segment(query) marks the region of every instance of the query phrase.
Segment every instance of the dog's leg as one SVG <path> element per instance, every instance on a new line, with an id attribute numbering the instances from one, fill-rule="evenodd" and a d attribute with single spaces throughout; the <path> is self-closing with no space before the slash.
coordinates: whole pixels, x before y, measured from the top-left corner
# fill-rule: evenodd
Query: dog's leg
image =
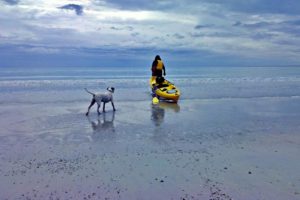
<path id="1" fill-rule="evenodd" d="M 101 106 L 101 103 L 96 103 L 98 104 L 97 111 L 98 115 L 100 115 L 101 114 L 99 110 Z"/>
<path id="2" fill-rule="evenodd" d="M 113 111 L 116 111 L 113 101 L 111 101 L 112 107 L 113 107 Z"/>
<path id="3" fill-rule="evenodd" d="M 104 101 L 103 106 L 103 112 L 105 112 L 105 107 L 106 103 Z"/>
<path id="4" fill-rule="evenodd" d="M 86 112 L 86 116 L 88 116 L 90 109 L 95 103 L 96 102 L 94 98 L 93 98 L 88 108 L 88 111 Z"/>

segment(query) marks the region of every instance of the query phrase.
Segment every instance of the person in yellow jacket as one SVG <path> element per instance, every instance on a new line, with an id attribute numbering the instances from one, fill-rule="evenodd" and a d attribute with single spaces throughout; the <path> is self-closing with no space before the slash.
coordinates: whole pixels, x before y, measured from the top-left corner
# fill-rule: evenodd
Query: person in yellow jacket
<path id="1" fill-rule="evenodd" d="M 161 59 L 159 55 L 156 55 L 156 56 L 152 64 L 152 76 L 158 77 L 162 77 L 162 75 L 166 76 L 166 72 L 164 64 Z"/>
<path id="2" fill-rule="evenodd" d="M 155 86 L 155 82 L 160 83 L 162 83 L 164 78 L 163 77 L 162 75 L 166 76 L 166 72 L 164 64 L 161 59 L 159 55 L 156 55 L 156 56 L 152 64 L 152 69 L 151 67 L 152 73 L 151 84 L 153 85 L 152 90 L 152 98 L 153 96 L 152 102 L 155 104 L 157 104 L 159 101 L 158 97 L 155 92 L 157 88 L 157 86 Z"/>

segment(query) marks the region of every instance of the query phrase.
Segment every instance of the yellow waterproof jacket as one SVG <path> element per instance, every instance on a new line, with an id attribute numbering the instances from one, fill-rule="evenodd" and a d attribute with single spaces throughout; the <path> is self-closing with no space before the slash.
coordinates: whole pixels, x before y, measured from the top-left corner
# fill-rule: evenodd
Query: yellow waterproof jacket
<path id="1" fill-rule="evenodd" d="M 156 69 L 158 70 L 162 70 L 164 65 L 163 66 L 163 62 L 161 60 L 157 60 L 157 64 Z"/>

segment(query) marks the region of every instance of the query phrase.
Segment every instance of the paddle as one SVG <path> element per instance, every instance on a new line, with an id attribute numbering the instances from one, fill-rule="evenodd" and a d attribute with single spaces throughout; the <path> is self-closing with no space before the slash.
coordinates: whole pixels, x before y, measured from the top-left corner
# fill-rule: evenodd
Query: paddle
<path id="1" fill-rule="evenodd" d="M 154 98 L 153 96 L 152 103 L 154 104 L 158 104 L 159 103 L 159 99 L 155 96 Z"/>
<path id="2" fill-rule="evenodd" d="M 159 100 L 156 94 L 156 90 L 159 89 L 157 87 L 153 85 L 152 94 L 153 99 L 152 97 L 152 103 L 154 104 L 158 104 L 159 102 Z"/>

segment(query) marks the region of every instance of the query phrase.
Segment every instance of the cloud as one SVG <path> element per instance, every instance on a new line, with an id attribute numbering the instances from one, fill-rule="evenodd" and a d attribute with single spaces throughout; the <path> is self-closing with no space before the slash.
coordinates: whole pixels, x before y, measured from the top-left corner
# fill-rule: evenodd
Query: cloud
<path id="1" fill-rule="evenodd" d="M 134 0 L 105 0 L 107 1 L 99 0 L 94 0 L 95 3 L 103 4 L 104 1 L 108 5 L 123 10 L 160 10 L 164 11 L 177 10 L 181 10 L 185 12 L 186 8 L 200 10 L 206 9 L 208 7 L 218 9 L 210 12 L 216 12 L 224 10 L 245 13 L 254 13 L 259 14 L 263 13 L 282 14 L 289 14 L 298 15 L 300 12 L 299 0 L 284 0 L 286 1 L 278 0 L 253 0 L 249 1 L 225 0 L 190 0 L 186 1 L 178 0 L 161 0 L 157 1 L 141 0 L 138 1 Z"/>
<path id="2" fill-rule="evenodd" d="M 140 35 L 139 33 L 135 32 L 131 34 L 132 37 L 136 37 Z"/>
<path id="3" fill-rule="evenodd" d="M 117 0 L 107 0 L 106 2 L 107 4 L 120 9 L 129 10 L 165 10 L 174 7 L 174 4 L 176 4 L 176 0 L 173 1 L 169 0 L 152 1 L 146 0 L 138 0 L 140 1 L 132 0 L 121 0 L 123 1 Z M 98 2 L 104 2 L 102 1 L 95 1 Z"/>
<path id="4" fill-rule="evenodd" d="M 195 26 L 194 29 L 200 29 L 213 27 L 213 25 L 207 25 L 209 24 L 203 25 L 198 24 L 198 25 Z"/>
<path id="5" fill-rule="evenodd" d="M 61 49 L 55 48 L 44 46 L 19 46 L 18 49 L 21 52 L 25 52 L 35 54 L 56 54 L 61 52 Z"/>
<path id="6" fill-rule="evenodd" d="M 252 28 L 256 29 L 257 28 L 265 28 L 273 25 L 277 23 L 275 23 L 262 21 L 263 22 L 248 23 L 244 23 L 237 21 L 239 22 L 234 23 L 233 26 L 238 26 L 252 29 Z"/>
<path id="7" fill-rule="evenodd" d="M 249 13 L 254 13 L 258 14 L 258 13 L 285 14 L 294 14 L 298 15 L 300 12 L 299 0 L 283 0 L 285 1 L 279 0 L 256 0 L 246 1 L 226 0 L 227 1 L 221 0 L 205 0 L 208 2 L 218 4 L 225 8 L 229 10 L 232 10 L 236 12 Z"/>
<path id="8" fill-rule="evenodd" d="M 122 31 L 126 30 L 124 31 L 128 30 L 126 31 L 132 31 L 135 29 L 131 26 L 119 27 L 114 26 L 110 27 L 111 30 Z"/>
<path id="9" fill-rule="evenodd" d="M 290 14 L 284 6 L 285 2 L 276 2 L 280 5 L 269 5 L 271 0 L 252 0 L 247 2 L 230 0 L 226 1 L 216 0 L 190 0 L 186 1 L 178 0 L 141 1 L 129 0 L 120 1 L 116 0 L 50 0 L 25 0 L 21 1 L 3 0 L 0 4 L 0 24 L 1 36 L 0 45 L 11 50 L 4 53 L 11 53 L 11 59 L 15 54 L 34 57 L 36 55 L 45 58 L 60 58 L 64 55 L 70 57 L 70 63 L 77 58 L 84 63 L 84 58 L 89 58 L 89 63 L 99 61 L 98 56 L 103 55 L 113 63 L 115 60 L 132 59 L 133 64 L 135 59 L 146 61 L 155 54 L 166 54 L 169 60 L 181 59 L 181 54 L 186 58 L 190 58 L 189 63 L 200 63 L 199 56 L 201 57 L 201 63 L 217 62 L 221 65 L 227 58 L 234 63 L 239 63 L 262 59 L 276 64 L 279 58 L 284 62 L 291 62 L 292 58 L 300 62 L 300 58 L 294 54 L 299 51 L 300 41 L 300 12 L 296 15 L 297 8 L 293 8 Z M 6 59 L 2 50 L 0 54 L 0 60 Z M 62 13 L 61 9 L 70 11 Z M 292 0 L 286 0 L 293 5 Z M 56 61 L 63 63 L 63 59 Z M 282 5 L 282 10 L 278 9 Z"/>
<path id="10" fill-rule="evenodd" d="M 123 30 L 120 28 L 118 28 L 114 26 L 110 27 L 110 29 L 115 30 Z"/>
<path id="11" fill-rule="evenodd" d="M 59 7 L 58 8 L 60 9 L 73 10 L 75 11 L 77 15 L 82 15 L 83 13 L 83 6 L 75 4 L 69 4 Z"/>
<path id="12" fill-rule="evenodd" d="M 20 0 L 2 0 L 5 2 L 10 5 L 14 5 L 18 4 Z"/>
<path id="13" fill-rule="evenodd" d="M 297 26 L 299 27 L 300 25 L 300 20 L 293 20 L 289 21 L 286 21 L 285 23 L 290 25 Z"/>
<path id="14" fill-rule="evenodd" d="M 239 21 L 238 21 L 233 24 L 234 27 L 240 27 L 251 30 L 256 30 L 264 31 L 264 33 L 257 34 L 259 39 L 265 38 L 269 38 L 275 35 L 277 35 L 273 32 L 278 32 L 290 34 L 297 36 L 299 36 L 300 34 L 300 20 L 284 20 L 280 21 L 263 21 L 251 23 L 243 23 Z"/>
<path id="15" fill-rule="evenodd" d="M 251 34 L 251 38 L 253 38 L 255 40 L 268 40 L 272 39 L 277 36 L 279 35 L 277 34 L 268 33 L 260 32 L 255 32 L 252 36 Z"/>
<path id="16" fill-rule="evenodd" d="M 236 37 L 241 36 L 240 34 L 232 32 L 228 32 L 223 30 L 224 31 L 220 31 L 216 30 L 217 31 L 205 32 L 200 32 L 202 33 L 196 32 L 191 32 L 187 34 L 192 38 L 196 39 L 197 38 L 232 38 Z"/>
<path id="17" fill-rule="evenodd" d="M 175 37 L 177 39 L 184 39 L 185 37 L 183 35 L 176 33 L 172 35 L 174 36 L 172 37 Z"/>

